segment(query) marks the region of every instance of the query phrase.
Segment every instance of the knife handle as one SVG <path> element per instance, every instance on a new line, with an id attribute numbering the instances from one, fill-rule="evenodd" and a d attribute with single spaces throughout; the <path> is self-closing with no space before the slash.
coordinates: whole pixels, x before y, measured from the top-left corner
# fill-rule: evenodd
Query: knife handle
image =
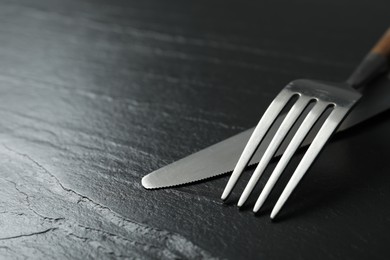
<path id="1" fill-rule="evenodd" d="M 358 66 L 346 82 L 354 88 L 358 88 L 366 85 L 383 73 L 387 72 L 389 70 L 390 50 L 390 27 L 378 41 Z"/>

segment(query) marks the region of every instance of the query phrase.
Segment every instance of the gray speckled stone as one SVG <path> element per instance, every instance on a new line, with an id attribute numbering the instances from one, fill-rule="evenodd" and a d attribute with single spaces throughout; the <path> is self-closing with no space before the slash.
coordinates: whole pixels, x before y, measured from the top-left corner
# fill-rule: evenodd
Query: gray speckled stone
<path id="1" fill-rule="evenodd" d="M 199 259 L 210 258 L 225 259 L 388 259 L 390 178 L 388 157 L 390 122 L 388 113 L 354 130 L 347 132 L 328 146 L 287 204 L 278 222 L 271 222 L 268 216 L 280 189 L 275 190 L 262 212 L 257 217 L 250 213 L 255 197 L 240 211 L 234 205 L 250 175 L 250 168 L 234 192 L 232 200 L 224 205 L 219 198 L 228 176 L 193 185 L 153 191 L 143 189 L 140 182 L 144 175 L 164 165 L 254 125 L 275 94 L 289 81 L 298 78 L 309 78 L 340 81 L 345 78 L 388 24 L 388 0 L 368 4 L 363 1 L 258 1 L 169 1 L 5 0 L 0 3 L 0 258 L 5 259 Z"/>

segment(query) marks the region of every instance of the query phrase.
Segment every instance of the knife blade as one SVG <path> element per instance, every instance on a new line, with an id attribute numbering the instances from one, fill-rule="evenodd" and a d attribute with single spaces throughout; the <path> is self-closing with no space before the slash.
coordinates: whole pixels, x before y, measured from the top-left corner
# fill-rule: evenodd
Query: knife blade
<path id="1" fill-rule="evenodd" d="M 253 131 L 254 127 L 222 141 L 161 168 L 149 174 L 142 178 L 142 184 L 145 189 L 153 189 L 169 187 L 190 183 L 227 173 L 232 171 Z M 379 78 L 370 85 L 361 90 L 363 94 L 362 99 L 338 128 L 337 132 L 343 131 L 367 120 L 385 111 L 390 108 L 390 73 Z M 285 114 L 279 117 L 256 152 L 249 164 L 250 165 L 258 163 L 267 146 L 275 132 L 285 116 Z M 287 136 L 285 140 L 275 155 L 276 157 L 282 155 L 292 136 Z M 317 131 L 312 131 L 301 145 L 301 147 L 310 144 L 314 137 Z M 300 121 L 296 125 L 300 125 Z"/>

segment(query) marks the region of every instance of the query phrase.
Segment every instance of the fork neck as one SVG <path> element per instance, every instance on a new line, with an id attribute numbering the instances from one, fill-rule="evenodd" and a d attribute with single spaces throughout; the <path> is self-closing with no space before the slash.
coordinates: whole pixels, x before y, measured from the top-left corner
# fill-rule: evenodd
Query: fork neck
<path id="1" fill-rule="evenodd" d="M 349 78 L 348 77 L 347 83 L 351 86 L 356 89 L 360 87 L 368 84 L 375 79 L 380 75 L 388 71 L 390 67 L 389 65 L 390 55 L 390 27 L 374 46 L 358 66 Z"/>

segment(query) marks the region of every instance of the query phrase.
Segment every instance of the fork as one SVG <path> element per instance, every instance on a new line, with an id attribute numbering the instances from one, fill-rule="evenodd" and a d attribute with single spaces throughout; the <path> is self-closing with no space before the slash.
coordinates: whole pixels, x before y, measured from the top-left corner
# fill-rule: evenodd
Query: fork
<path id="1" fill-rule="evenodd" d="M 388 59 L 390 55 L 390 27 L 379 41 L 378 41 L 345 83 L 327 83 L 310 80 L 296 80 L 288 84 L 276 97 L 267 109 L 255 129 L 238 161 L 221 197 L 224 201 L 229 196 L 243 171 L 280 113 L 293 98 L 297 98 L 273 137 L 238 201 L 238 206 L 241 207 L 246 201 L 281 144 L 293 126 L 304 111 L 310 109 L 288 145 L 257 200 L 253 209 L 255 213 L 260 209 L 291 159 L 306 136 L 326 110 L 331 110 L 293 174 L 276 203 L 271 213 L 271 220 L 277 215 L 291 194 L 310 167 L 328 140 L 347 114 L 363 95 L 356 89 L 363 86 L 388 69 Z M 311 103 L 315 104 L 310 108 Z"/>

